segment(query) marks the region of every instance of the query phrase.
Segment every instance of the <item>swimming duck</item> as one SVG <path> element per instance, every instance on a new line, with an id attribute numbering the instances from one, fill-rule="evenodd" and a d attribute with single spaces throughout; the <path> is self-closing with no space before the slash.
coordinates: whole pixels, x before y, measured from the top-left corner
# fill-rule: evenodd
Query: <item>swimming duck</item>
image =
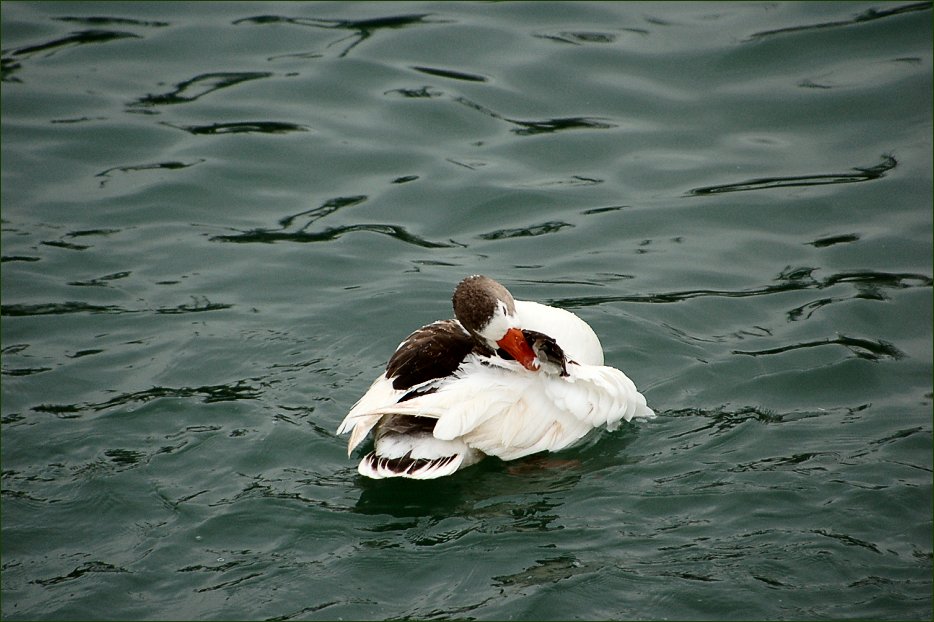
<path id="1" fill-rule="evenodd" d="M 437 321 L 416 330 L 398 345 L 385 370 L 349 411 L 336 433 L 350 433 L 348 455 L 374 430 L 374 448 L 359 461 L 358 473 L 376 479 L 391 477 L 426 479 L 447 476 L 490 455 L 509 461 L 543 451 L 556 451 L 569 447 L 599 426 L 614 431 L 621 421 L 655 416 L 633 383 L 622 371 L 605 365 L 600 340 L 588 324 L 569 311 L 529 301 L 516 300 L 504 286 L 485 275 L 471 275 L 460 282 L 453 295 L 454 319 Z"/>

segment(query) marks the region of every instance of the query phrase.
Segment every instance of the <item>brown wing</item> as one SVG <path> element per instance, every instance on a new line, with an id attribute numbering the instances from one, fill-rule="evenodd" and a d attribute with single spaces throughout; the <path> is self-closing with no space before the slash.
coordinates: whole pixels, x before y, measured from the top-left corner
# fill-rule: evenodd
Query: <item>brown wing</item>
<path id="1" fill-rule="evenodd" d="M 389 360 L 386 371 L 386 377 L 392 379 L 394 389 L 403 390 L 433 379 L 447 376 L 454 372 L 468 354 L 475 350 L 476 342 L 456 320 L 443 320 L 425 326 L 417 330 L 406 338 Z"/>

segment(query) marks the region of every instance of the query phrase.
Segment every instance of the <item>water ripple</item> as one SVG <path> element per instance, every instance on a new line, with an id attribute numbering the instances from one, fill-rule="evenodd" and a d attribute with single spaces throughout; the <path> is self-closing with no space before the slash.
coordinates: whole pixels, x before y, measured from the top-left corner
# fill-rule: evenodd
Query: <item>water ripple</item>
<path id="1" fill-rule="evenodd" d="M 97 305 L 81 302 L 65 302 L 63 303 L 17 304 L 0 305 L 0 316 L 12 317 L 46 315 L 54 315 L 74 313 L 127 313 L 126 309 L 113 305 Z"/>
<path id="2" fill-rule="evenodd" d="M 109 178 L 112 173 L 117 172 L 123 173 L 156 170 L 177 170 L 191 167 L 206 161 L 203 157 L 192 163 L 187 163 L 176 161 L 163 162 L 135 165 L 118 166 L 109 168 L 95 175 L 95 177 L 99 177 L 106 178 L 101 180 L 100 187 L 103 188 L 110 180 Z"/>
<path id="3" fill-rule="evenodd" d="M 194 125 L 180 126 L 165 122 L 161 124 L 178 129 L 183 130 L 195 135 L 214 135 L 248 133 L 281 134 L 295 132 L 306 132 L 310 129 L 301 125 L 288 122 L 266 121 L 242 121 L 240 122 L 226 122 L 203 125 Z"/>
<path id="4" fill-rule="evenodd" d="M 562 555 L 557 557 L 536 561 L 535 565 L 531 566 L 511 575 L 494 576 L 492 579 L 495 587 L 528 587 L 553 583 L 566 579 L 582 572 L 594 572 L 598 568 L 589 568 L 590 564 L 584 564 L 572 555 Z"/>
<path id="5" fill-rule="evenodd" d="M 0 81 L 5 82 L 22 82 L 14 74 L 22 69 L 22 65 L 11 57 L 3 56 L 0 60 Z"/>
<path id="6" fill-rule="evenodd" d="M 704 425 L 674 434 L 668 438 L 674 439 L 695 434 L 700 431 L 712 429 L 717 433 L 731 429 L 750 420 L 768 424 L 773 423 L 782 423 L 787 416 L 753 407 L 746 407 L 733 411 L 725 410 L 721 408 L 713 410 L 704 410 L 692 408 L 665 412 L 665 416 L 678 417 L 703 417 L 709 419 Z"/>
<path id="7" fill-rule="evenodd" d="M 428 85 L 420 87 L 392 89 L 384 92 L 384 95 L 397 94 L 405 98 L 419 99 L 426 98 L 435 98 L 443 96 L 444 92 L 437 90 Z"/>
<path id="8" fill-rule="evenodd" d="M 765 38 L 800 32 L 850 26 L 915 11 L 931 10 L 930 2 L 920 2 L 891 8 L 883 9 L 871 8 L 848 20 L 841 20 L 787 27 L 778 29 L 758 32 L 749 36 L 745 41 L 757 41 Z"/>
<path id="9" fill-rule="evenodd" d="M 243 18 L 234 21 L 233 25 L 246 24 L 264 25 L 271 24 L 287 24 L 319 28 L 351 31 L 351 34 L 329 44 L 328 48 L 347 39 L 355 39 L 338 54 L 338 58 L 343 58 L 354 48 L 378 32 L 384 30 L 390 30 L 404 28 L 416 25 L 439 23 L 447 23 L 443 20 L 425 20 L 431 14 L 408 14 L 402 15 L 356 20 L 348 20 L 317 18 L 289 17 L 274 15 L 266 15 Z"/>
<path id="10" fill-rule="evenodd" d="M 545 33 L 533 35 L 534 37 L 549 40 L 580 46 L 590 44 L 610 44 L 616 42 L 618 35 L 613 33 L 592 31 L 561 31 L 554 33 Z M 644 36 L 649 34 L 649 30 L 638 28 L 620 28 L 621 31 Z"/>
<path id="11" fill-rule="evenodd" d="M 86 287 L 107 287 L 109 281 L 120 280 L 128 277 L 133 273 L 130 271 L 120 271 L 122 272 L 113 273 L 92 279 L 83 281 L 74 281 L 68 282 L 68 285 Z"/>
<path id="12" fill-rule="evenodd" d="M 536 120 L 527 120 L 511 118 L 497 112 L 481 104 L 462 96 L 451 96 L 450 100 L 481 113 L 486 116 L 515 126 L 511 132 L 519 136 L 529 136 L 581 129 L 608 129 L 617 128 L 616 124 L 602 118 L 582 116 L 573 116 Z M 430 86 L 392 89 L 384 92 L 385 95 L 396 94 L 405 98 L 438 98 L 447 94 Z M 421 72 L 456 79 L 472 81 L 485 81 L 486 79 L 479 76 L 446 70 L 433 69 L 422 67 L 413 67 Z"/>
<path id="13" fill-rule="evenodd" d="M 754 351 L 732 350 L 732 354 L 746 355 L 754 357 L 779 354 L 795 350 L 819 347 L 827 345 L 837 345 L 844 346 L 860 358 L 876 361 L 885 358 L 898 360 L 906 356 L 892 344 L 881 340 L 875 341 L 841 335 L 835 338 L 829 338 L 802 343 L 798 343 L 780 347 Z"/>
<path id="14" fill-rule="evenodd" d="M 192 296 L 193 300 L 191 304 L 184 303 L 173 307 L 160 307 L 153 309 L 129 309 L 115 305 L 99 305 L 77 301 L 71 301 L 59 303 L 18 304 L 0 305 L 0 316 L 17 317 L 27 316 L 56 315 L 79 313 L 104 314 L 122 314 L 152 312 L 158 314 L 180 314 L 222 310 L 232 308 L 232 304 L 214 303 L 205 298 L 199 299 Z"/>
<path id="15" fill-rule="evenodd" d="M 318 220 L 334 213 L 343 208 L 353 206 L 361 203 L 368 199 L 367 195 L 352 195 L 354 196 L 335 197 L 327 200 L 319 206 L 296 214 L 285 217 L 279 220 L 279 224 L 284 228 L 291 227 L 296 220 L 300 218 L 305 218 L 306 222 L 298 230 L 303 230 L 311 224 Z"/>
<path id="16" fill-rule="evenodd" d="M 744 290 L 724 290 L 702 289 L 640 295 L 618 296 L 596 296 L 558 299 L 551 303 L 565 308 L 569 308 L 619 302 L 664 303 L 675 303 L 701 297 L 716 297 L 739 298 L 761 296 L 810 289 L 824 289 L 842 283 L 854 283 L 857 287 L 905 289 L 916 287 L 931 287 L 934 283 L 934 279 L 926 275 L 913 273 L 892 273 L 873 271 L 857 271 L 834 274 L 822 280 L 815 279 L 812 274 L 817 269 L 808 267 L 795 268 L 789 267 L 775 278 L 779 284 Z M 800 308 L 789 312 L 789 319 L 797 319 L 800 315 Z M 867 297 L 862 290 L 856 297 Z"/>
<path id="17" fill-rule="evenodd" d="M 36 579 L 31 582 L 46 587 L 65 582 L 76 580 L 89 573 L 126 573 L 130 571 L 112 564 L 100 561 L 91 561 L 83 564 L 66 575 L 57 576 L 46 579 Z"/>
<path id="18" fill-rule="evenodd" d="M 812 533 L 831 538 L 841 542 L 848 546 L 857 546 L 865 548 L 877 554 L 882 554 L 882 552 L 873 544 L 857 538 L 844 534 L 837 533 L 822 529 L 815 530 L 812 530 Z"/>
<path id="19" fill-rule="evenodd" d="M 129 105 L 133 106 L 150 106 L 179 104 L 192 102 L 215 91 L 231 87 L 244 82 L 274 76 L 272 72 L 217 72 L 201 74 L 189 80 L 176 84 L 173 90 L 163 94 L 144 96 Z"/>
<path id="20" fill-rule="evenodd" d="M 413 66 L 412 69 L 429 75 L 451 79 L 472 82 L 485 82 L 489 80 L 482 76 L 453 70 L 419 66 Z"/>
<path id="21" fill-rule="evenodd" d="M 484 234 L 479 235 L 478 237 L 485 240 L 496 240 L 523 237 L 533 237 L 553 233 L 565 228 L 574 227 L 572 224 L 561 221 L 549 221 L 537 225 L 533 225 L 526 227 L 507 229 L 501 229 Z"/>
<path id="22" fill-rule="evenodd" d="M 506 120 L 521 127 L 512 131 L 516 134 L 526 136 L 576 129 L 605 129 L 614 128 L 617 126 L 604 120 L 582 117 L 567 117 L 565 118 L 557 118 L 538 121 Z"/>
<path id="23" fill-rule="evenodd" d="M 66 249 L 69 250 L 81 251 L 86 250 L 92 246 L 86 245 L 76 244 L 68 242 L 61 240 L 54 240 L 52 241 L 42 241 L 41 244 L 43 245 Z"/>
<path id="24" fill-rule="evenodd" d="M 838 244 L 855 242 L 861 240 L 860 235 L 853 233 L 855 234 L 844 234 L 820 238 L 808 243 L 816 248 L 821 248 Z"/>
<path id="25" fill-rule="evenodd" d="M 30 56 L 42 52 L 49 52 L 46 56 L 51 55 L 63 48 L 81 45 L 103 43 L 126 38 L 142 38 L 138 34 L 127 32 L 94 29 L 76 32 L 62 38 L 39 44 L 17 48 L 10 53 L 14 56 Z"/>
<path id="26" fill-rule="evenodd" d="M 210 302 L 206 297 L 199 298 L 192 296 L 192 304 L 182 304 L 172 307 L 160 307 L 153 310 L 158 314 L 175 314 L 196 313 L 229 309 L 234 306 L 231 304 Z"/>
<path id="27" fill-rule="evenodd" d="M 66 16 L 53 18 L 55 21 L 78 23 L 90 26 L 117 25 L 124 25 L 159 28 L 170 26 L 170 22 L 160 21 L 150 21 L 131 18 L 104 16 Z"/>
<path id="28" fill-rule="evenodd" d="M 143 403 L 162 398 L 183 398 L 200 397 L 204 403 L 209 403 L 257 399 L 261 394 L 261 389 L 246 380 L 256 381 L 260 379 L 246 379 L 227 384 L 211 385 L 195 387 L 155 387 L 146 390 L 123 394 L 102 402 L 93 403 L 89 402 L 77 404 L 39 404 L 31 409 L 36 412 L 41 412 L 55 415 L 61 418 L 73 418 L 81 416 L 85 411 L 93 411 L 97 412 L 136 403 Z"/>
<path id="29" fill-rule="evenodd" d="M 347 233 L 363 231 L 387 235 L 403 242 L 424 248 L 444 248 L 462 246 L 452 242 L 448 243 L 431 241 L 411 233 L 400 225 L 386 224 L 356 224 L 327 227 L 318 231 L 308 232 L 307 228 L 316 221 L 334 213 L 342 208 L 359 204 L 368 199 L 366 195 L 330 198 L 318 207 L 279 219 L 280 229 L 271 229 L 261 228 L 243 231 L 233 234 L 211 236 L 210 241 L 241 243 L 272 243 L 284 241 L 302 243 L 325 242 L 333 241 Z M 298 219 L 303 219 L 303 223 L 299 226 Z"/>
<path id="30" fill-rule="evenodd" d="M 760 178 L 734 183 L 696 188 L 689 191 L 688 196 L 703 196 L 722 193 L 790 187 L 826 185 L 869 181 L 881 178 L 890 170 L 894 169 L 897 165 L 895 158 L 889 155 L 883 155 L 881 163 L 875 166 L 866 168 L 854 167 L 855 173 L 837 173 L 795 176 Z"/>
<path id="31" fill-rule="evenodd" d="M 812 463 L 812 460 L 819 461 L 829 458 L 834 462 L 839 461 L 839 455 L 835 452 L 805 452 L 786 456 L 766 458 L 752 462 L 741 464 L 729 469 L 727 469 L 731 472 L 790 470 L 807 475 L 811 471 L 817 470 L 824 471 L 825 467 Z M 805 463 L 811 463 L 805 467 L 799 467 Z"/>
<path id="32" fill-rule="evenodd" d="M 514 134 L 521 136 L 528 136 L 553 133 L 561 131 L 580 129 L 611 129 L 618 126 L 603 119 L 583 116 L 575 116 L 538 120 L 525 120 L 509 118 L 483 105 L 461 96 L 451 98 L 456 102 L 479 112 L 491 118 L 507 122 L 518 127 L 511 130 Z"/>
<path id="33" fill-rule="evenodd" d="M 26 376 L 53 370 L 49 367 L 18 368 L 12 369 L 4 367 L 0 373 L 7 376 Z"/>
<path id="34" fill-rule="evenodd" d="M 347 233 L 365 231 L 389 236 L 406 243 L 425 248 L 445 248 L 461 246 L 455 243 L 434 242 L 408 232 L 404 227 L 398 225 L 378 224 L 357 224 L 326 228 L 317 232 L 287 232 L 256 229 L 232 235 L 220 235 L 209 238 L 213 241 L 244 243 L 273 243 L 282 241 L 299 243 L 328 242 L 333 241 Z"/>

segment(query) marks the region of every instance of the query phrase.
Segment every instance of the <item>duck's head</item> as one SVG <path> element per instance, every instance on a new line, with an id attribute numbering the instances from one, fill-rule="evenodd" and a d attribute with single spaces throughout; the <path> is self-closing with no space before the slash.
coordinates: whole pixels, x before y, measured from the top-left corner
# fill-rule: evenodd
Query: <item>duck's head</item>
<path id="1" fill-rule="evenodd" d="M 453 304 L 455 316 L 473 337 L 491 350 L 503 349 L 517 361 L 530 371 L 537 371 L 541 365 L 523 334 L 515 314 L 515 302 L 509 291 L 503 286 L 491 278 L 481 275 L 474 275 L 466 278 L 459 283 L 453 295 Z"/>

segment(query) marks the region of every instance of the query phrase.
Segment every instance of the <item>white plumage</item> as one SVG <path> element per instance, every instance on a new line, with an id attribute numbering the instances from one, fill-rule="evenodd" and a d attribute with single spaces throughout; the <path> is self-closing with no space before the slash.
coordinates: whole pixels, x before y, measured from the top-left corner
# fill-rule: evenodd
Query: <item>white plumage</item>
<path id="1" fill-rule="evenodd" d="M 510 299 L 501 313 L 491 310 L 498 323 L 533 331 L 553 339 L 563 352 L 563 359 L 533 346 L 536 356 L 534 363 L 524 363 L 477 348 L 465 355 L 451 372 L 402 388 L 394 388 L 395 376 L 381 375 L 350 411 L 338 429 L 339 434 L 350 432 L 348 455 L 376 428 L 376 448 L 360 462 L 359 473 L 373 478 L 404 477 L 423 479 L 448 475 L 489 455 L 509 461 L 543 451 L 557 451 L 571 446 L 595 428 L 617 429 L 621 421 L 655 416 L 631 380 L 620 370 L 603 365 L 604 358 L 599 339 L 589 325 L 571 312 L 533 302 Z M 456 338 L 482 342 L 484 330 L 495 322 L 489 321 L 480 326 L 455 325 L 464 333 Z M 422 328 L 399 346 L 394 357 L 406 348 L 425 347 L 415 337 L 441 328 L 443 321 Z M 418 351 L 403 353 L 407 356 L 418 356 Z"/>

